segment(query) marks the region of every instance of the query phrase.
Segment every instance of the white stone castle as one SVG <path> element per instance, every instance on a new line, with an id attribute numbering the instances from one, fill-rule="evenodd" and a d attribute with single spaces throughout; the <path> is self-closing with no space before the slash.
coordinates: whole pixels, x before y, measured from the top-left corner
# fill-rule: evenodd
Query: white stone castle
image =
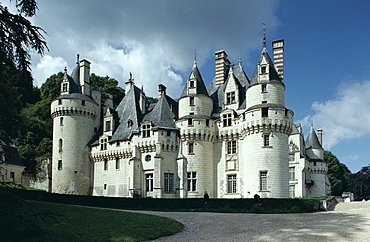
<path id="1" fill-rule="evenodd" d="M 87 60 L 78 61 L 77 66 L 70 75 L 65 74 L 61 87 L 61 95 L 51 103 L 51 114 L 53 118 L 53 143 L 51 192 L 69 194 L 89 194 L 97 196 L 128 197 L 138 196 L 160 198 L 200 198 L 207 192 L 211 198 L 252 198 L 256 194 L 263 198 L 281 198 L 318 196 L 330 194 L 330 184 L 327 177 L 327 163 L 323 160 L 322 137 L 321 130 L 318 138 L 313 128 L 305 141 L 300 124 L 293 124 L 293 112 L 285 107 L 283 68 L 284 39 L 273 41 L 274 63 L 270 58 L 264 44 L 261 56 L 251 79 L 247 77 L 240 63 L 232 66 L 225 51 L 215 52 L 216 70 L 215 77 L 207 89 L 195 62 L 179 99 L 173 99 L 166 94 L 166 86 L 158 85 L 158 102 L 150 105 L 144 92 L 136 86 L 131 74 L 125 88 L 126 94 L 116 109 L 113 109 L 112 96 L 108 94 L 105 103 L 101 105 L 101 92 L 91 89 L 89 84 L 90 64 Z"/>

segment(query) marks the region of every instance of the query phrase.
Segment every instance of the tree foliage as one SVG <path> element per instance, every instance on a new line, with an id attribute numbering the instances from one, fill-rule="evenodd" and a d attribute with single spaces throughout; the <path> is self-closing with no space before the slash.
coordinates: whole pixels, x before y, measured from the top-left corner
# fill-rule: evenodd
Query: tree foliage
<path id="1" fill-rule="evenodd" d="M 32 25 L 30 21 L 26 17 L 31 17 L 35 15 L 37 8 L 36 0 L 16 0 L 16 8 L 19 13 L 15 14 L 9 12 L 8 8 L 0 4 L 0 42 L 2 43 L 0 46 L 0 71 L 3 72 L 3 68 L 8 68 L 14 64 L 18 70 L 25 71 L 29 71 L 30 65 L 30 56 L 29 51 L 33 51 L 42 55 L 48 48 L 45 40 L 43 36 L 46 32 L 42 28 Z"/>
<path id="2" fill-rule="evenodd" d="M 350 180 L 349 185 L 349 189 L 353 194 L 354 192 L 355 200 L 360 200 L 364 199 L 369 200 L 370 198 L 370 165 L 367 166 L 363 167 L 362 166 L 361 170 L 354 174 L 352 174 Z"/>
<path id="3" fill-rule="evenodd" d="M 95 75 L 93 72 L 90 76 L 90 84 L 91 88 L 96 88 L 103 93 L 108 93 L 112 95 L 113 95 L 113 100 L 114 108 L 116 107 L 125 95 L 125 90 L 119 87 L 118 86 L 118 81 L 113 78 L 111 78 L 108 76 L 103 77 Z M 106 99 L 105 95 L 104 94 L 102 97 L 102 103 L 103 105 Z"/>
<path id="4" fill-rule="evenodd" d="M 341 196 L 343 192 L 347 191 L 348 187 L 348 185 L 351 173 L 349 169 L 348 169 L 346 165 L 339 162 L 338 158 L 329 151 L 324 151 L 324 159 L 328 164 L 328 177 L 331 184 L 331 187 L 332 195 L 339 196 Z"/>
<path id="5" fill-rule="evenodd" d="M 0 113 L 0 138 L 6 142 L 10 142 L 18 135 L 17 131 L 22 124 L 21 113 L 22 108 L 30 103 L 36 103 L 39 99 L 39 90 L 33 87 L 33 79 L 30 70 L 30 56 L 29 52 L 32 51 L 42 55 L 47 48 L 46 42 L 42 34 L 45 33 L 40 27 L 34 26 L 31 23 L 26 17 L 30 17 L 35 15 L 37 8 L 37 4 L 35 0 L 15 0 L 15 5 L 18 13 L 14 14 L 9 12 L 8 8 L 4 6 L 0 3 L 0 92 L 0 102 L 2 105 L 2 109 Z"/>

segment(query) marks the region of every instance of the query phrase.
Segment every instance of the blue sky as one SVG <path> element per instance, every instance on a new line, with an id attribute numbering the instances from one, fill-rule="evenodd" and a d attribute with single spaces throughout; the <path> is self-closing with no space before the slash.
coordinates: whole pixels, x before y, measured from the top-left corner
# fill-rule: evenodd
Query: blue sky
<path id="1" fill-rule="evenodd" d="M 197 53 L 197 64 L 207 85 L 214 77 L 214 52 L 223 49 L 227 52 L 232 63 L 237 64 L 240 55 L 247 75 L 251 77 L 261 52 L 262 44 L 262 22 L 266 23 L 268 48 L 271 55 L 271 40 L 285 38 L 285 60 L 286 106 L 295 112 L 295 122 L 302 123 L 306 135 L 312 121 L 316 129 L 320 128 L 324 130 L 324 148 L 331 151 L 354 172 L 358 171 L 361 167 L 370 164 L 367 152 L 370 142 L 370 111 L 370 16 L 370 2 L 365 0 L 353 1 L 332 0 L 324 1 L 292 1 L 282 0 L 246 1 L 242 0 L 228 1 L 215 0 L 211 1 L 198 0 L 178 1 L 119 1 L 83 0 L 79 1 L 65 0 L 61 6 L 60 1 L 38 0 L 40 12 L 32 19 L 33 23 L 44 28 L 48 33 L 47 39 L 50 51 L 42 57 L 33 54 L 33 72 L 36 85 L 40 86 L 48 76 L 63 70 L 66 65 L 69 71 L 74 67 L 77 53 L 92 62 L 92 72 L 103 76 L 107 75 L 118 80 L 122 87 L 132 71 L 136 83 L 139 87 L 143 86 L 147 96 L 156 96 L 157 84 L 162 83 L 167 86 L 169 95 L 175 98 L 179 96 L 185 81 L 189 74 L 193 63 L 195 48 Z"/>

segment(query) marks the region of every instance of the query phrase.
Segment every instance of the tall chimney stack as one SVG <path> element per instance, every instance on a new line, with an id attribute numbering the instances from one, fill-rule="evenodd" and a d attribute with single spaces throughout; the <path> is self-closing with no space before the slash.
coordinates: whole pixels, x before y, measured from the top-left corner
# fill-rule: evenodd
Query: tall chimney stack
<path id="1" fill-rule="evenodd" d="M 158 87 L 158 98 L 161 98 L 162 96 L 166 95 L 166 88 L 163 84 L 159 84 Z"/>
<path id="2" fill-rule="evenodd" d="M 321 147 L 322 145 L 322 140 L 323 130 L 321 129 L 319 129 L 317 130 L 318 134 L 318 140 L 319 140 Z"/>
<path id="3" fill-rule="evenodd" d="M 215 63 L 216 61 L 215 68 L 215 73 L 216 83 L 215 81 L 216 86 L 220 86 L 223 85 L 224 82 L 227 75 L 227 73 L 230 67 L 230 62 L 227 58 L 227 56 L 228 56 L 224 50 L 220 50 L 220 51 L 215 52 Z"/>
<path id="4" fill-rule="evenodd" d="M 272 42 L 272 43 L 274 58 L 274 64 L 275 68 L 280 76 L 282 81 L 284 81 L 284 39 L 279 39 Z"/>

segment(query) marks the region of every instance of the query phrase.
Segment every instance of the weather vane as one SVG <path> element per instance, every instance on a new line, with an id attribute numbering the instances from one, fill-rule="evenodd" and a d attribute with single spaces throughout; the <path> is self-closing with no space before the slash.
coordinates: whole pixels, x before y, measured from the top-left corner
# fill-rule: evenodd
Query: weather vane
<path id="1" fill-rule="evenodd" d="M 265 22 L 262 22 L 263 28 L 262 27 L 263 37 L 263 47 L 266 48 L 266 31 L 267 31 Z"/>

